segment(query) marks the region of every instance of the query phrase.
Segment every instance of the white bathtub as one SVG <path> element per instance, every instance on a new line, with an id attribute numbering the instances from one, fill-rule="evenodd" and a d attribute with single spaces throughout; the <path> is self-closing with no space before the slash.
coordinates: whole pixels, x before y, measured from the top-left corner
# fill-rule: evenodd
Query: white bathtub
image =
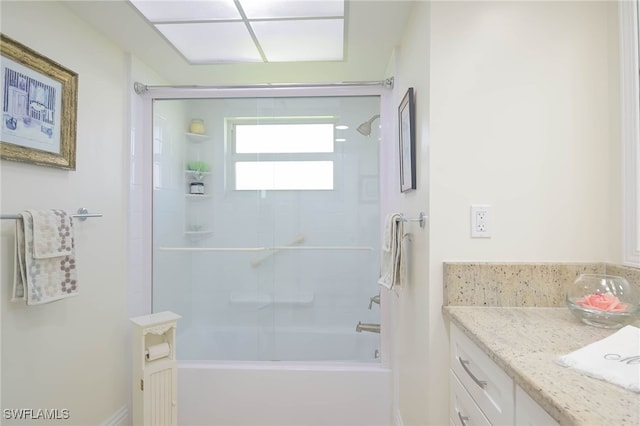
<path id="1" fill-rule="evenodd" d="M 301 362 L 218 362 L 178 361 L 178 423 L 182 426 L 205 425 L 316 426 L 371 426 L 391 424 L 391 371 L 377 363 L 323 363 Z"/>
<path id="2" fill-rule="evenodd" d="M 355 425 L 370 426 L 391 424 L 391 372 L 373 357 L 379 345 L 379 335 L 371 333 L 356 333 L 354 328 L 315 329 L 283 328 L 278 330 L 243 327 L 210 327 L 206 330 L 186 330 L 178 339 L 179 368 L 178 373 L 178 423 L 182 426 L 201 425 L 320 426 L 344 426 Z M 201 361 L 205 359 L 221 359 L 221 355 L 231 355 L 234 361 Z M 246 361 L 252 359 L 264 359 L 261 361 Z"/>

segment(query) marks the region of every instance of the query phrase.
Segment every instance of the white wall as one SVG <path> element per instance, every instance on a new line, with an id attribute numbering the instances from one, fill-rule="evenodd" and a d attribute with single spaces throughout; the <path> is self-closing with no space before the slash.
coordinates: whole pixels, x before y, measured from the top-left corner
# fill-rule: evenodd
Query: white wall
<path id="1" fill-rule="evenodd" d="M 619 144 L 617 136 L 617 83 L 615 2 L 434 2 L 429 5 L 417 1 L 395 60 L 397 104 L 407 87 L 417 88 L 418 191 L 392 200 L 399 210 L 410 212 L 429 207 L 429 232 L 414 232 L 413 277 L 394 304 L 394 363 L 399 401 L 395 420 L 405 425 L 448 424 L 448 397 L 441 384 L 447 383 L 447 331 L 441 314 L 443 261 L 578 261 L 619 260 Z M 493 205 L 492 238 L 470 239 L 469 210 L 473 202 Z"/>
<path id="2" fill-rule="evenodd" d="M 610 110 L 609 64 L 608 14 L 616 10 L 613 2 L 474 2 L 470 3 L 434 3 L 432 22 L 432 130 L 434 139 L 432 169 L 433 220 L 444 226 L 434 226 L 433 239 L 444 254 L 453 259 L 520 261 L 575 261 L 606 260 L 609 254 L 610 216 L 618 217 L 619 208 L 612 200 L 618 190 L 612 191 L 611 170 Z M 469 236 L 469 206 L 472 202 L 492 204 L 494 216 L 492 238 L 471 240 Z"/>
<path id="3" fill-rule="evenodd" d="M 80 207 L 86 207 L 92 212 L 103 213 L 104 217 L 74 223 L 80 295 L 38 307 L 8 302 L 13 276 L 13 221 L 3 221 L 1 230 L 2 248 L 0 263 L 2 318 L 2 408 L 48 408 L 69 409 L 70 418 L 65 424 L 90 425 L 103 423 L 128 403 L 126 360 L 129 356 L 125 331 L 129 325 L 125 314 L 126 298 L 125 191 L 123 164 L 127 153 L 124 148 L 126 99 L 123 87 L 126 78 L 124 54 L 70 13 L 66 7 L 52 2 L 8 2 L 2 1 L 2 32 L 79 74 L 77 138 L 77 171 L 67 171 L 6 161 L 1 162 L 2 191 L 1 210 L 3 214 L 17 213 L 28 208 L 62 208 L 73 212 Z M 14 424 L 11 420 L 3 420 L 3 424 Z M 21 424 L 33 424 L 32 419 Z"/>
<path id="4" fill-rule="evenodd" d="M 411 246 L 409 262 L 409 280 L 398 292 L 399 297 L 391 296 L 393 324 L 393 367 L 395 387 L 395 421 L 407 425 L 426 425 L 432 400 L 442 405 L 447 405 L 446 395 L 441 392 L 431 395 L 429 383 L 429 367 L 431 363 L 429 348 L 429 310 L 425 308 L 429 295 L 429 227 L 428 222 L 424 229 L 414 222 L 405 224 L 405 232 L 411 233 Z M 416 190 L 400 194 L 397 152 L 386 166 L 393 169 L 392 181 L 385 182 L 391 195 L 389 209 L 415 219 L 421 211 L 429 215 L 429 151 L 430 147 L 429 116 L 430 83 L 429 78 L 429 23 L 430 4 L 426 2 L 416 2 L 401 45 L 395 52 L 391 65 L 395 79 L 394 98 L 395 115 L 398 107 L 409 86 L 414 88 L 416 112 Z M 397 141 L 393 145 L 397 150 Z"/>

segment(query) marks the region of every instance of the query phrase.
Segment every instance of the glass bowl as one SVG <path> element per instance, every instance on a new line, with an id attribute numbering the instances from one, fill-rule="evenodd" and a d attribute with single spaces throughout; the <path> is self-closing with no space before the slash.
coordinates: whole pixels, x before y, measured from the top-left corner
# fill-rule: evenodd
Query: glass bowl
<path id="1" fill-rule="evenodd" d="M 619 328 L 634 321 L 640 310 L 640 287 L 631 284 L 623 277 L 601 274 L 581 274 L 573 283 L 567 287 L 566 296 L 566 303 L 570 311 L 585 324 L 605 328 Z"/>

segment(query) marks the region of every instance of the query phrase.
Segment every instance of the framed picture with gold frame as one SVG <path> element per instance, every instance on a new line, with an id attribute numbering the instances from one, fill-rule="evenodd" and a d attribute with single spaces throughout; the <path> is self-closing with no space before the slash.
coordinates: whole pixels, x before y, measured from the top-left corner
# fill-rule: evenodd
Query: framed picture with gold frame
<path id="1" fill-rule="evenodd" d="M 78 74 L 49 59 L 3 34 L 0 34 L 0 70 L 2 89 L 2 124 L 0 130 L 0 155 L 2 159 L 72 170 L 76 169 L 76 130 L 77 108 Z"/>

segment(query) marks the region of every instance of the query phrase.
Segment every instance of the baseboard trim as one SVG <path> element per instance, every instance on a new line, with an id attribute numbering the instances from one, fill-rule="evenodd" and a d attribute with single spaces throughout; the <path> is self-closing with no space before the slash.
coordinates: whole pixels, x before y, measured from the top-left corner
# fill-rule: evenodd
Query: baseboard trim
<path id="1" fill-rule="evenodd" d="M 108 419 L 103 423 L 103 426 L 130 426 L 131 422 L 129 418 L 129 408 L 125 405 L 118 410 Z"/>
<path id="2" fill-rule="evenodd" d="M 396 409 L 394 413 L 394 417 L 393 422 L 394 426 L 404 426 L 400 410 Z"/>

